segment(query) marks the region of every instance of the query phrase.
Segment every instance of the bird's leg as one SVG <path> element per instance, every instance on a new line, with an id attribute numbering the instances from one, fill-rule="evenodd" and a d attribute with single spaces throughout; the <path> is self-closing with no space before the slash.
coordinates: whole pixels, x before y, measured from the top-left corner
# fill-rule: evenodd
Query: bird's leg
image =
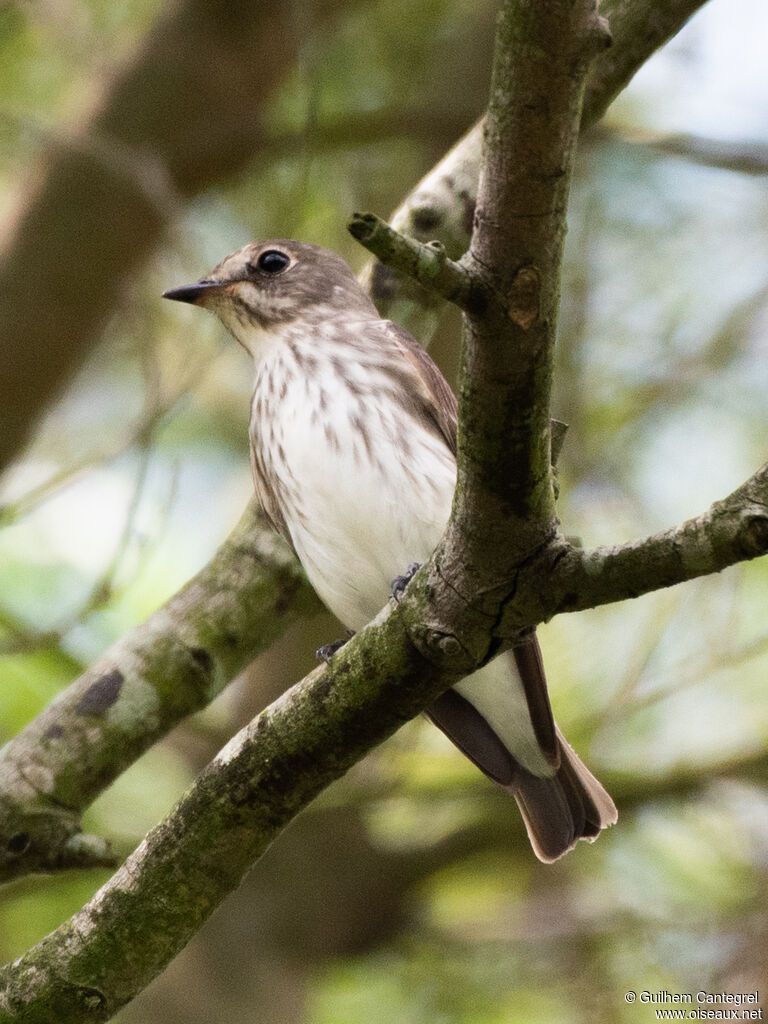
<path id="1" fill-rule="evenodd" d="M 318 648 L 315 653 L 317 659 L 328 663 L 333 655 L 342 647 L 346 644 L 351 637 L 355 635 L 355 631 L 347 628 L 345 637 L 324 645 Z"/>
<path id="2" fill-rule="evenodd" d="M 391 584 L 391 590 L 392 596 L 396 602 L 400 601 L 408 585 L 420 567 L 420 563 L 413 562 L 408 566 L 405 574 L 394 578 Z"/>
<path id="3" fill-rule="evenodd" d="M 408 565 L 405 574 L 395 577 L 391 584 L 392 596 L 397 603 L 401 599 L 409 583 L 420 567 L 420 563 L 413 563 Z M 328 663 L 333 655 L 346 644 L 351 637 L 355 635 L 353 630 L 347 629 L 345 637 L 319 647 L 315 653 L 317 659 Z"/>

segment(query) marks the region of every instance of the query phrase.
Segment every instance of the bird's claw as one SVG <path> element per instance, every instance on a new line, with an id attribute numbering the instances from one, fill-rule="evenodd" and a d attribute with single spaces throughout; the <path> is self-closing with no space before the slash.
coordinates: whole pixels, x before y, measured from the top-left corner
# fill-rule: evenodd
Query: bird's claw
<path id="1" fill-rule="evenodd" d="M 342 647 L 346 644 L 351 637 L 355 635 L 355 631 L 347 628 L 345 637 L 324 645 L 318 648 L 315 653 L 317 660 L 329 663 L 333 655 Z"/>
<path id="2" fill-rule="evenodd" d="M 395 602 L 399 602 L 406 590 L 408 585 L 420 567 L 420 563 L 413 562 L 408 566 L 405 574 L 394 578 L 391 584 L 391 593 Z"/>

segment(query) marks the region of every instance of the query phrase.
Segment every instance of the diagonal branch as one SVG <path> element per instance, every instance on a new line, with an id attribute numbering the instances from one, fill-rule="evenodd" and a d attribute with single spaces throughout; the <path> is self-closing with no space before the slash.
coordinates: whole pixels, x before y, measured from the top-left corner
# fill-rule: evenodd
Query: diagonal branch
<path id="1" fill-rule="evenodd" d="M 289 548 L 266 527 L 263 516 L 252 502 L 234 531 L 207 566 L 146 622 L 131 631 L 4 747 L 0 759 L 0 873 L 0 881 L 31 872 L 110 862 L 103 840 L 79 835 L 81 813 L 101 791 L 182 718 L 207 705 L 238 672 L 270 645 L 290 623 L 320 607 Z"/>
<path id="2" fill-rule="evenodd" d="M 389 608 L 336 655 L 330 665 L 320 667 L 276 701 L 224 748 L 164 822 L 154 828 L 121 868 L 78 913 L 0 973 L 0 1021 L 48 1024 L 106 1020 L 151 980 L 184 945 L 280 831 L 308 803 L 374 745 L 384 739 L 469 669 L 470 663 L 417 625 L 416 601 L 409 594 L 392 615 Z M 419 634 L 432 657 L 426 657 L 413 643 L 410 632 Z"/>
<path id="3" fill-rule="evenodd" d="M 389 608 L 335 656 L 330 666 L 319 667 L 233 738 L 163 823 L 153 830 L 106 885 L 79 912 L 15 962 L 0 971 L 0 1021 L 46 1024 L 53 1019 L 63 1024 L 106 1020 L 158 973 L 239 880 L 287 822 L 321 790 L 467 670 L 470 663 L 442 632 L 419 625 L 430 589 L 417 576 L 398 609 Z M 762 543 L 766 540 L 767 467 L 712 510 L 712 515 L 728 515 L 730 509 L 749 499 L 763 510 Z M 655 791 L 678 790 L 680 783 L 676 776 L 671 782 L 661 781 Z M 732 547 L 734 561 L 756 552 Z M 708 564 L 700 563 L 700 572 L 710 571 Z"/>
<path id="4" fill-rule="evenodd" d="M 628 544 L 583 551 L 557 541 L 549 547 L 541 562 L 533 561 L 526 579 L 531 581 L 546 561 L 546 595 L 541 595 L 547 608 L 544 617 L 567 611 L 576 611 L 631 598 L 706 575 L 719 572 L 730 566 L 768 553 L 768 466 L 767 462 L 751 477 L 724 499 L 714 503 L 706 512 L 676 527 Z"/>

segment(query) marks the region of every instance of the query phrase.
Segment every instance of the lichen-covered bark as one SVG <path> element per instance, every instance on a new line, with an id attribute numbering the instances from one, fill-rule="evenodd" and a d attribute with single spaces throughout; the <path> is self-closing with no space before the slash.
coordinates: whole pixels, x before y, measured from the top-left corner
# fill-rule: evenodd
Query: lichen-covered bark
<path id="1" fill-rule="evenodd" d="M 0 1023 L 69 1024 L 106 1020 L 160 970 L 232 888 L 280 829 L 325 786 L 345 772 L 362 754 L 391 733 L 445 687 L 472 667 L 472 657 L 464 653 L 487 635 L 487 620 L 460 602 L 454 623 L 436 619 L 433 603 L 434 564 L 429 564 L 416 576 L 397 611 L 386 610 L 336 655 L 330 666 L 322 666 L 273 704 L 226 746 L 165 821 L 153 830 L 115 875 L 81 911 L 18 960 L 0 971 Z M 666 535 L 610 552 L 583 552 L 583 574 L 600 573 L 600 563 L 623 552 L 631 565 L 647 560 L 666 568 L 657 585 L 667 585 L 721 568 L 728 558 L 736 561 L 762 553 L 768 545 L 768 465 L 708 514 Z M 560 598 L 572 570 L 552 564 L 550 609 Z M 533 593 L 543 567 L 534 563 L 519 574 L 521 589 Z M 717 536 L 708 548 L 699 534 L 716 522 Z M 635 585 L 631 575 L 621 583 L 613 582 L 615 597 Z M 680 543 L 687 554 L 675 560 L 669 557 L 669 544 Z M 677 780 L 674 787 L 693 784 L 691 779 Z M 462 638 L 455 642 L 448 626 Z"/>
<path id="2" fill-rule="evenodd" d="M 469 665 L 450 650 L 447 657 L 425 658 L 411 640 L 409 629 L 420 635 L 427 650 L 434 641 L 418 623 L 419 587 L 394 614 L 385 611 L 376 627 L 363 631 L 335 656 L 330 666 L 322 666 L 276 701 L 223 749 L 165 821 L 155 829 L 84 908 L 17 961 L 0 971 L 0 1022 L 23 1021 L 27 1024 L 64 1024 L 107 1020 L 170 961 L 286 823 L 323 788 L 341 775 L 372 746 L 393 732 L 447 685 L 466 672 Z"/>
<path id="3" fill-rule="evenodd" d="M 78 835 L 80 815 L 93 799 L 147 749 L 185 716 L 207 705 L 219 691 L 260 652 L 269 646 L 290 622 L 320 607 L 294 557 L 285 544 L 269 530 L 253 502 L 236 528 L 208 565 L 156 613 L 107 651 L 103 657 L 3 748 L 0 758 L 0 836 L 0 880 L 34 871 L 109 862 L 109 852 L 101 839 Z"/>

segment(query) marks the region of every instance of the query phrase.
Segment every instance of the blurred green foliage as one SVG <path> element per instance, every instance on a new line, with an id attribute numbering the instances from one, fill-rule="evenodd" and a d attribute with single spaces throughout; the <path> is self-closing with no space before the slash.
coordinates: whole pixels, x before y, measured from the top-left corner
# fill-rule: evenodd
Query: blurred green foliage
<path id="1" fill-rule="evenodd" d="M 651 1009 L 625 1004 L 625 990 L 752 990 L 764 979 L 768 921 L 760 901 L 768 870 L 767 564 L 762 561 L 635 602 L 558 619 L 540 630 L 557 717 L 573 743 L 617 797 L 621 822 L 609 833 L 550 868 L 533 861 L 513 808 L 426 723 L 412 723 L 307 811 L 303 832 L 290 828 L 250 879 L 159 980 L 116 1018 L 123 1022 L 314 1021 L 318 1024 L 518 1024 L 651 1020 Z M 397 1 L 351 5 L 331 34 L 315 32 L 309 10 L 302 56 L 273 98 L 264 149 L 244 171 L 198 197 L 105 331 L 103 344 L 46 419 L 0 495 L 0 739 L 9 738 L 105 647 L 165 600 L 208 559 L 237 517 L 250 491 L 246 430 L 250 377 L 246 359 L 211 318 L 160 303 L 162 289 L 197 278 L 228 252 L 254 237 L 292 236 L 336 248 L 360 268 L 366 258 L 344 231 L 353 209 L 391 210 L 481 111 L 485 101 L 495 5 L 438 0 L 418 5 Z M 562 526 L 587 545 L 619 542 L 696 514 L 740 483 L 764 458 L 768 403 L 765 181 L 659 154 L 631 140 L 633 128 L 653 129 L 678 96 L 637 87 L 612 112 L 610 133 L 585 138 L 572 195 L 554 413 L 571 424 L 560 466 Z M 5 3 L 0 12 L 0 211 L 10 210 L 49 131 L 83 117 L 105 81 L 162 12 L 156 1 L 73 0 L 35 4 Z M 325 621 L 287 639 L 213 705 L 144 757 L 89 811 L 88 828 L 111 835 L 124 853 L 164 814 L 219 745 L 268 698 L 310 667 L 313 648 L 337 628 Z M 79 907 L 104 879 L 102 872 L 21 881 L 0 892 L 0 958 L 15 956 Z M 699 19 L 660 61 L 706 76 Z M 458 319 L 449 312 L 433 348 L 449 375 L 456 362 Z M 322 823 L 339 811 L 350 817 L 360 849 Z M 739 0 L 745 22 L 760 18 L 757 4 Z"/>

